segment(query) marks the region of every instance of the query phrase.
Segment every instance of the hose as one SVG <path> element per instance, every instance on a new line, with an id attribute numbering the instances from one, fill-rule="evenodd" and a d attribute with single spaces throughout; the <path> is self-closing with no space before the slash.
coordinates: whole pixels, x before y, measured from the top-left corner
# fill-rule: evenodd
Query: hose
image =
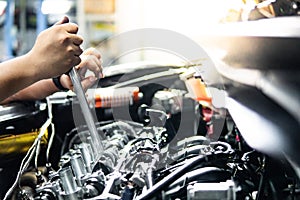
<path id="1" fill-rule="evenodd" d="M 204 167 L 192 171 L 185 174 L 170 185 L 169 188 L 172 188 L 176 186 L 177 185 L 183 185 L 184 182 L 188 183 L 196 180 L 203 182 L 212 181 L 220 182 L 228 180 L 230 178 L 231 174 L 227 171 L 223 169 L 215 167 Z"/>
<path id="2" fill-rule="evenodd" d="M 144 200 L 151 199 L 151 197 L 157 195 L 157 191 L 158 192 L 167 186 L 168 186 L 173 182 L 185 174 L 186 172 L 187 171 L 196 166 L 200 163 L 204 162 L 207 160 L 207 156 L 199 155 L 199 156 L 189 159 L 189 161 L 185 164 L 181 166 L 173 172 L 160 181 L 151 188 L 144 193 L 137 197 L 138 200 Z"/>

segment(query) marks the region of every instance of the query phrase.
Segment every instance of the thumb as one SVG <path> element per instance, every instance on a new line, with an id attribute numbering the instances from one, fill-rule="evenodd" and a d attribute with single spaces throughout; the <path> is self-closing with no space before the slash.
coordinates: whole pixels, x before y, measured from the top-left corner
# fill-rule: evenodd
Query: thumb
<path id="1" fill-rule="evenodd" d="M 68 23 L 69 22 L 69 18 L 66 16 L 65 15 L 62 19 L 55 23 L 55 25 L 60 25 L 61 24 Z"/>

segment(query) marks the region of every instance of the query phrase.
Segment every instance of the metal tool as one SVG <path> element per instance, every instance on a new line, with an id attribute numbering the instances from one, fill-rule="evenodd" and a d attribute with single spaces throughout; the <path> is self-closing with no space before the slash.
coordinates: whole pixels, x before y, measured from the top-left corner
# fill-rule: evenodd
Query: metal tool
<path id="1" fill-rule="evenodd" d="M 89 106 L 87 100 L 85 96 L 85 93 L 82 87 L 80 79 L 77 70 L 73 67 L 69 73 L 69 75 L 73 84 L 74 90 L 77 96 L 83 116 L 86 122 L 91 138 L 91 145 L 94 155 L 95 160 L 97 161 L 100 157 L 102 153 L 104 148 L 99 135 Z"/>

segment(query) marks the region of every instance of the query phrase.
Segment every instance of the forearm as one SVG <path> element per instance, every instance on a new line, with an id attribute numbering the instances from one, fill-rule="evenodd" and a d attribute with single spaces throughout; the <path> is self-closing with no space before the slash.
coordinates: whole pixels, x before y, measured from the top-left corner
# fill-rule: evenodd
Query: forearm
<path id="1" fill-rule="evenodd" d="M 10 96 L 39 80 L 40 80 L 40 78 L 36 72 L 32 66 L 31 68 L 31 64 L 27 56 L 25 55 L 26 56 L 21 56 L 17 58 L 1 63 L 0 64 L 0 101 L 1 101 Z"/>
<path id="2" fill-rule="evenodd" d="M 82 37 L 77 35 L 78 29 L 77 24 L 69 23 L 69 18 L 65 17 L 63 19 L 51 27 L 41 32 L 38 36 L 32 49 L 25 55 L 0 63 L 0 102 L 13 95 L 17 97 L 16 93 L 38 81 L 45 80 L 49 78 L 56 77 L 70 70 L 70 68 L 78 65 L 81 61 L 80 56 L 82 52 L 80 46 L 83 41 Z M 36 96 L 37 94 L 39 99 L 54 92 L 46 84 L 43 92 L 41 89 L 40 92 L 36 94 L 31 91 L 30 94 Z"/>
<path id="3" fill-rule="evenodd" d="M 52 94 L 59 91 L 57 87 L 54 84 L 52 80 L 53 79 L 45 79 L 47 80 L 42 80 L 35 83 L 16 93 L 7 98 L 0 103 L 3 104 L 8 103 L 13 101 L 30 100 L 36 100 L 43 99 Z"/>

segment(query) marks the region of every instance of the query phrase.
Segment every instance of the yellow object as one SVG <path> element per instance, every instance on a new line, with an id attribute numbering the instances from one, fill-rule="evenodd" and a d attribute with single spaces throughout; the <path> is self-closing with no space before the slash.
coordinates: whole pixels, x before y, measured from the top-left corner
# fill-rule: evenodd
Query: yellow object
<path id="1" fill-rule="evenodd" d="M 36 130 L 36 131 L 25 133 L 17 134 L 13 134 L 1 135 L 0 138 L 0 158 L 2 158 L 6 156 L 16 156 L 21 154 L 25 154 L 29 149 L 38 135 L 40 131 L 41 130 Z M 47 144 L 48 134 L 48 130 L 46 130 L 46 132 L 42 138 L 41 139 L 41 144 Z"/>

